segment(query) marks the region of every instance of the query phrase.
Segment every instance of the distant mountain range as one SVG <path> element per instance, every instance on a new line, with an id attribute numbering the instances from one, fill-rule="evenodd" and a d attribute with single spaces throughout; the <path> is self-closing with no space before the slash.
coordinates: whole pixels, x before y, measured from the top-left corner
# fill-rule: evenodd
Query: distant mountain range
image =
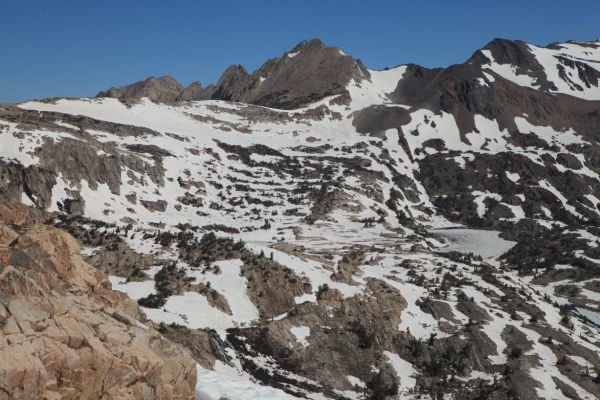
<path id="1" fill-rule="evenodd" d="M 146 313 L 137 320 L 188 350 L 198 367 L 197 399 L 380 399 L 391 398 L 414 399 L 596 399 L 600 393 L 600 42 L 570 42 L 540 46 L 496 38 L 461 64 L 431 69 L 411 64 L 375 71 L 338 49 L 313 38 L 250 73 L 239 64 L 228 68 L 216 84 L 203 87 L 198 81 L 185 87 L 169 76 L 149 79 L 98 93 L 97 98 L 57 99 L 0 106 L 0 192 L 3 204 L 24 203 L 40 221 L 67 231 L 79 241 L 85 261 L 108 275 L 113 289 L 127 293 Z M 4 224 L 17 232 L 0 244 L 10 252 L 3 264 L 25 272 L 28 264 L 17 257 L 32 221 L 15 227 L 4 212 Z M 35 348 L 36 338 L 53 335 L 43 326 L 34 336 L 25 326 L 6 323 L 14 312 L 6 301 L 6 313 L 0 305 L 0 337 L 22 333 Z M 66 394 L 74 385 L 52 380 L 46 348 L 34 354 L 48 378 L 39 385 L 47 392 Z M 174 386 L 172 375 L 153 369 L 156 378 L 146 385 L 156 399 L 156 385 Z M 128 387 L 127 374 L 115 372 L 109 383 L 115 393 Z M 26 253 L 43 265 L 50 257 L 34 248 Z M 6 391 L 8 398 L 26 398 L 17 385 Z M 35 298 L 22 284 L 14 295 Z M 8 284 L 0 271 L 0 296 Z M 179 355 L 176 362 L 187 366 L 188 359 Z M 182 389 L 177 398 L 194 395 Z M 133 307 L 126 318 L 137 318 Z"/>

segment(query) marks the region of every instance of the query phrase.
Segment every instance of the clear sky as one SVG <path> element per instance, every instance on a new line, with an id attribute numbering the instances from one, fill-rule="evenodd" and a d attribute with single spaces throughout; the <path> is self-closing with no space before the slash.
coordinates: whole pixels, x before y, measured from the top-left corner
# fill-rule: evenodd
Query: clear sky
<path id="1" fill-rule="evenodd" d="M 495 1 L 489 0 L 401 1 L 363 0 L 359 1 L 307 0 L 206 1 L 150 0 L 5 0 L 0 7 L 0 102 L 15 102 L 33 98 L 73 96 L 94 96 L 99 90 L 140 80 L 152 75 L 171 75 L 186 85 L 198 79 L 204 85 L 217 81 L 222 71 L 231 64 L 238 63 L 253 71 L 268 58 L 280 55 L 302 40 L 317 37 L 329 45 L 336 45 L 371 68 L 381 68 L 411 62 L 431 67 L 463 62 L 477 49 L 496 37 L 525 40 L 530 43 L 543 44 L 571 39 L 591 41 L 600 37 L 600 0 L 513 0 Z"/>

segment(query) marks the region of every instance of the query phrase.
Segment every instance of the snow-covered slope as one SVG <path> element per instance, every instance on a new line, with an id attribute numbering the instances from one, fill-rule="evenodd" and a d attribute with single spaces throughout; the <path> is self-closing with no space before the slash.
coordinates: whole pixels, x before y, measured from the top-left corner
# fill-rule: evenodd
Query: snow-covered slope
<path id="1" fill-rule="evenodd" d="M 480 52 L 489 60 L 483 67 L 519 85 L 537 89 L 545 89 L 552 93 L 562 93 L 588 100 L 600 100 L 599 82 L 600 72 L 600 42 L 576 42 L 572 41 L 543 47 L 532 45 L 526 45 L 521 42 L 517 42 L 515 47 L 524 53 L 510 60 L 497 60 L 494 56 L 494 51 L 499 52 L 499 48 L 493 44 Z M 520 65 L 519 61 L 530 56 L 532 63 Z M 501 57 L 508 53 L 500 52 Z"/>
<path id="2" fill-rule="evenodd" d="M 0 107 L 0 190 L 2 195 L 57 213 L 56 224 L 68 230 L 84 244 L 87 261 L 111 274 L 112 286 L 137 300 L 162 334 L 189 347 L 199 364 L 198 398 L 376 398 L 397 392 L 400 398 L 437 398 L 440 392 L 451 398 L 594 398 L 600 395 L 595 369 L 600 367 L 598 329 L 594 321 L 600 301 L 598 281 L 600 206 L 599 92 L 595 76 L 600 58 L 597 42 L 556 44 L 544 49 L 519 42 L 494 41 L 466 63 L 437 71 L 410 65 L 379 71 L 367 70 L 347 56 L 317 43 L 305 43 L 272 65 L 265 64 L 262 78 L 278 80 L 314 67 L 314 59 L 353 65 L 353 72 L 326 82 L 312 97 L 296 88 L 298 97 L 279 97 L 287 106 L 311 99 L 303 108 L 287 110 L 221 100 L 154 102 L 147 98 L 60 99 Z M 270 99 L 268 89 L 257 89 L 246 79 L 243 87 L 228 86 L 228 91 L 252 99 Z M 342 90 L 323 90 L 344 80 Z"/>

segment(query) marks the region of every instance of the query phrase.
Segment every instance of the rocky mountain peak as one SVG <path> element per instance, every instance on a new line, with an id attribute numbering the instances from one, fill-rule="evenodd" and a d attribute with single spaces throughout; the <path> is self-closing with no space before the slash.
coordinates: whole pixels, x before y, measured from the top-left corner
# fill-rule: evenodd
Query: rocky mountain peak
<path id="1" fill-rule="evenodd" d="M 98 93 L 96 97 L 113 97 L 130 100 L 138 100 L 145 97 L 157 102 L 173 102 L 177 100 L 183 88 L 182 85 L 170 76 L 162 76 L 158 78 L 151 76 L 145 80 L 137 82 L 133 84 L 117 88 L 113 87 L 106 91 Z"/>
<path id="2" fill-rule="evenodd" d="M 171 77 L 150 78 L 121 88 L 113 88 L 99 93 L 96 97 L 115 97 L 127 102 L 134 102 L 146 97 L 155 102 L 172 103 L 188 100 L 200 100 L 211 99 L 243 102 L 277 108 L 290 109 L 303 106 L 327 96 L 343 93 L 348 83 L 353 79 L 360 80 L 370 75 L 361 63 L 346 55 L 335 47 L 327 47 L 320 39 L 312 39 L 301 42 L 281 57 L 268 60 L 258 69 L 251 74 L 242 65 L 236 64 L 227 68 L 215 86 L 211 85 L 204 89 L 197 82 L 185 88 Z"/>
<path id="3" fill-rule="evenodd" d="M 321 49 L 326 47 L 324 43 L 324 42 L 317 38 L 313 38 L 315 39 L 304 40 L 297 44 L 290 52 L 291 53 L 299 52 L 310 49 Z"/>
<path id="4" fill-rule="evenodd" d="M 501 64 L 509 64 L 521 67 L 531 65 L 535 59 L 529 51 L 526 43 L 522 41 L 505 39 L 499 38 L 495 38 L 483 47 L 475 52 L 469 61 L 481 66 L 495 61 Z M 490 53 L 492 57 L 490 58 Z"/>
<path id="5" fill-rule="evenodd" d="M 237 101 L 248 88 L 250 76 L 246 68 L 238 64 L 234 64 L 227 68 L 224 72 L 216 85 L 214 92 L 210 95 L 213 99 Z"/>
<path id="6" fill-rule="evenodd" d="M 369 76 L 368 71 L 358 62 L 351 57 L 346 55 L 336 47 L 327 47 L 320 39 L 312 39 L 300 43 L 280 58 L 269 60 L 253 73 L 255 85 L 242 96 L 241 101 L 277 108 L 291 109 L 301 107 L 328 96 L 344 93 L 348 84 L 353 79 L 359 81 Z"/>

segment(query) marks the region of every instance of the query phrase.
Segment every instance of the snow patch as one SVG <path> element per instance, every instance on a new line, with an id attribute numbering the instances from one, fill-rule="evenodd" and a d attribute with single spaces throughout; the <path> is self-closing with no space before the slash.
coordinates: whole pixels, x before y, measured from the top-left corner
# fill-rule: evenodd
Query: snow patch
<path id="1" fill-rule="evenodd" d="M 294 326 L 290 328 L 290 332 L 295 336 L 297 342 L 299 343 L 304 347 L 308 347 L 310 343 L 306 340 L 310 335 L 310 328 L 306 326 Z"/>

